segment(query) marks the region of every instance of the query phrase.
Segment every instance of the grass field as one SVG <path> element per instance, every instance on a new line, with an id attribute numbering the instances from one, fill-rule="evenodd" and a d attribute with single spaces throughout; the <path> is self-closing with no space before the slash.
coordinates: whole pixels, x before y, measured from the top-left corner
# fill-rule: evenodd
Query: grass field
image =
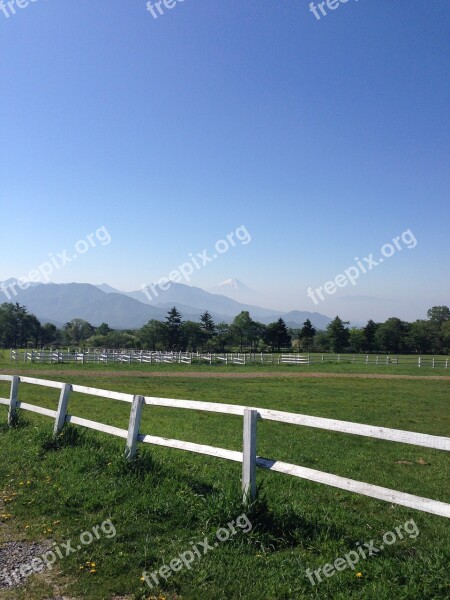
<path id="1" fill-rule="evenodd" d="M 51 571 L 28 579 L 27 587 L 0 594 L 0 598 L 53 598 L 57 587 L 69 598 L 127 598 L 284 600 L 305 598 L 368 599 L 435 599 L 448 598 L 449 527 L 448 520 L 276 473 L 258 471 L 259 499 L 246 513 L 253 528 L 247 533 L 241 531 L 151 590 L 140 579 L 143 570 L 155 571 L 207 536 L 213 540 L 215 531 L 243 513 L 240 497 L 240 464 L 159 447 L 141 447 L 137 461 L 127 465 L 122 458 L 124 442 L 96 432 L 70 428 L 56 443 L 51 438 L 51 420 L 25 413 L 16 429 L 0 428 L 0 488 L 6 501 L 0 539 L 52 540 L 60 545 L 110 518 L 117 533 L 111 540 L 104 536 L 59 562 Z M 431 380 L 428 375 L 449 376 L 448 370 L 352 365 L 241 367 L 157 366 L 35 365 L 25 367 L 40 377 L 130 393 L 257 406 L 445 436 L 450 436 L 449 379 Z M 264 421 L 258 425 L 258 454 L 434 499 L 450 502 L 448 457 L 441 451 Z M 161 408 L 145 407 L 141 432 L 241 451 L 242 419 L 238 417 Z M 412 519 L 420 531 L 416 538 L 406 536 L 377 554 L 312 586 L 305 569 L 315 570 L 372 540 L 377 547 L 384 534 Z M 127 428 L 129 404 L 73 393 L 68 413 Z M 55 409 L 59 391 L 21 384 L 20 399 Z M 298 370 L 310 373 L 421 375 L 424 379 L 285 377 Z M 12 370 L 6 356 L 0 365 L 0 372 L 25 372 L 23 364 Z M 272 373 L 268 380 L 251 376 L 254 371 Z M 82 567 L 87 561 L 96 563 L 94 574 Z M 226 371 L 231 377 L 212 378 L 207 375 Z M 0 423 L 6 423 L 6 407 L 0 407 Z M 8 386 L 0 383 L 0 396 L 6 397 Z M 162 377 L 148 377 L 150 370 L 161 372 Z M 202 377 L 188 376 L 194 370 Z M 232 377 L 237 371 L 246 377 Z"/>
<path id="2" fill-rule="evenodd" d="M 116 371 L 126 375 L 136 372 L 141 373 L 152 373 L 156 372 L 171 373 L 188 373 L 192 371 L 210 373 L 246 373 L 250 372 L 265 373 L 336 373 L 364 373 L 398 375 L 433 376 L 450 376 L 450 369 L 440 366 L 433 368 L 429 366 L 418 367 L 415 363 L 401 364 L 397 366 L 380 364 L 378 365 L 352 364 L 351 355 L 343 356 L 341 362 L 317 363 L 309 366 L 303 365 L 276 364 L 277 355 L 275 355 L 274 364 L 251 363 L 246 365 L 232 365 L 216 364 L 210 365 L 203 362 L 191 365 L 177 364 L 138 364 L 116 363 L 112 365 L 103 363 L 96 364 L 92 363 L 86 364 L 74 363 L 43 364 L 20 361 L 16 363 L 11 363 L 9 350 L 0 350 L 0 368 L 3 373 L 15 373 L 18 369 L 22 372 L 55 372 L 59 373 L 84 371 L 82 372 L 109 373 Z M 441 365 L 448 357 L 444 356 L 436 356 Z M 410 362 L 412 357 L 404 355 Z"/>

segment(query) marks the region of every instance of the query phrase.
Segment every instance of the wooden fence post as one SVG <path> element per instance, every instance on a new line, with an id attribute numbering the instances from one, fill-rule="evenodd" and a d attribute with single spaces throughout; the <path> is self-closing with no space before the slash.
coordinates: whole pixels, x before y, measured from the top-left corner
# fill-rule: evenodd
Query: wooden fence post
<path id="1" fill-rule="evenodd" d="M 56 436 L 61 432 L 64 426 L 66 418 L 69 396 L 72 390 L 72 385 L 67 383 L 62 386 L 60 395 L 59 402 L 56 415 L 54 428 L 53 435 Z"/>
<path id="2" fill-rule="evenodd" d="M 19 376 L 13 376 L 11 383 L 9 403 L 8 414 L 8 425 L 13 426 L 15 422 L 17 413 L 18 392 L 18 388 L 20 380 Z"/>
<path id="3" fill-rule="evenodd" d="M 136 455 L 137 443 L 142 412 L 145 400 L 143 396 L 136 395 L 133 399 L 131 407 L 128 434 L 126 445 L 125 455 L 128 460 L 131 460 Z"/>
<path id="4" fill-rule="evenodd" d="M 247 408 L 244 410 L 243 429 L 243 455 L 242 478 L 242 484 L 243 500 L 245 505 L 256 497 L 256 450 L 257 428 L 257 422 L 259 415 L 257 410 Z"/>

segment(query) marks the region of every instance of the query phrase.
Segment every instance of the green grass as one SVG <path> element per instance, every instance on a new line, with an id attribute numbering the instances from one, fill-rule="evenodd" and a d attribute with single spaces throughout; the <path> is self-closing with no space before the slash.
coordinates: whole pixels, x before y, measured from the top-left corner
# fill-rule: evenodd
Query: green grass
<path id="1" fill-rule="evenodd" d="M 197 372 L 228 373 L 276 372 L 281 374 L 286 373 L 333 373 L 378 374 L 428 376 L 450 376 L 450 369 L 441 366 L 433 368 L 429 366 L 418 367 L 410 364 L 397 366 L 380 364 L 378 365 L 352 364 L 351 355 L 343 356 L 340 363 L 319 363 L 308 366 L 307 365 L 271 364 L 251 363 L 246 365 L 234 365 L 214 364 L 210 365 L 204 362 L 194 363 L 190 365 L 182 364 L 160 364 L 118 363 L 112 364 L 101 363 L 97 364 L 91 363 L 86 364 L 76 363 L 40 364 L 20 361 L 11 363 L 8 350 L 0 351 L 0 372 L 13 372 L 31 371 L 44 376 L 45 371 L 51 371 L 60 373 L 76 371 L 82 373 L 100 372 L 105 373 L 115 371 L 126 375 L 132 373 L 172 372 L 181 373 Z M 441 356 L 436 358 L 445 359 L 449 357 Z"/>
<path id="2" fill-rule="evenodd" d="M 244 511 L 239 498 L 240 464 L 170 449 L 140 445 L 140 456 L 131 466 L 122 460 L 124 441 L 78 428 L 52 443 L 50 420 L 26 412 L 18 429 L 0 429 L 0 471 L 0 486 L 8 497 L 17 494 L 6 510 L 14 516 L 6 523 L 27 539 L 51 538 L 61 544 L 111 517 L 118 534 L 110 540 L 104 537 L 57 564 L 62 574 L 52 576 L 58 583 L 63 574 L 70 594 L 78 598 L 108 599 L 119 593 L 140 599 L 154 594 L 139 581 L 143 569 L 153 571 L 190 548 L 190 542 L 201 541 Z M 260 499 L 247 513 L 254 527 L 250 533 L 238 535 L 170 578 L 159 591 L 167 598 L 204 599 L 286 600 L 304 598 L 375 599 L 396 597 L 402 599 L 438 599 L 448 597 L 447 570 L 449 555 L 448 523 L 445 519 L 283 475 L 259 470 Z M 222 379 L 170 377 L 171 370 L 178 371 L 179 366 L 166 366 L 167 378 L 149 378 L 132 364 L 133 377 L 117 377 L 110 366 L 100 378 L 93 374 L 100 366 L 85 365 L 76 377 L 63 374 L 50 378 L 130 393 L 258 406 L 439 435 L 449 435 L 448 382 L 431 380 L 324 379 L 288 379 L 281 376 L 271 379 Z M 258 454 L 438 500 L 450 502 L 447 453 L 412 446 L 270 422 L 258 424 Z M 242 419 L 238 417 L 162 408 L 145 407 L 141 432 L 241 450 Z M 355 549 L 357 542 L 380 541 L 384 532 L 391 531 L 412 518 L 421 532 L 416 539 L 407 537 L 357 565 L 362 577 L 347 569 L 313 587 L 305 575 L 306 568 L 316 569 Z M 130 407 L 126 403 L 72 394 L 68 413 L 126 428 Z M 56 409 L 58 390 L 20 384 L 20 399 Z M 50 597 L 39 577 L 15 597 L 39 600 Z M 96 575 L 78 568 L 87 561 L 96 562 Z M 56 366 L 36 366 L 40 377 Z M 335 365 L 346 372 L 361 365 Z M 6 422 L 6 407 L 0 407 L 0 422 Z M 6 397 L 8 385 L 1 383 L 0 396 Z"/>

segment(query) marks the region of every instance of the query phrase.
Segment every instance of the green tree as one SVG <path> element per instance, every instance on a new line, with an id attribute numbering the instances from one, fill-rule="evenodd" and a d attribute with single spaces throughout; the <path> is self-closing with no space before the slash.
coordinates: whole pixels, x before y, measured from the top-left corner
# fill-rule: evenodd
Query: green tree
<path id="1" fill-rule="evenodd" d="M 257 352 L 260 343 L 264 336 L 266 329 L 266 325 L 256 321 L 252 321 L 250 325 L 249 333 L 250 351 L 253 352 Z"/>
<path id="2" fill-rule="evenodd" d="M 427 316 L 430 322 L 434 325 L 441 327 L 445 322 L 450 320 L 450 308 L 446 306 L 435 306 L 427 311 Z"/>
<path id="3" fill-rule="evenodd" d="M 40 333 L 41 347 L 47 346 L 55 344 L 59 344 L 61 336 L 61 333 L 54 324 L 50 323 L 45 323 L 47 324 L 42 325 Z"/>
<path id="4" fill-rule="evenodd" d="M 288 331 L 285 321 L 281 318 L 274 322 L 268 325 L 264 334 L 264 339 L 272 348 L 272 352 L 279 351 L 283 348 L 291 347 L 291 337 Z"/>
<path id="5" fill-rule="evenodd" d="M 103 323 L 98 327 L 96 328 L 95 333 L 97 335 L 106 335 L 112 331 L 108 324 L 104 323 Z"/>
<path id="6" fill-rule="evenodd" d="M 31 314 L 27 314 L 25 317 L 24 344 L 25 348 L 28 344 L 29 338 L 32 342 L 34 347 L 38 348 L 40 344 L 41 332 L 41 324 L 35 315 Z"/>
<path id="7" fill-rule="evenodd" d="M 206 334 L 201 325 L 201 324 L 188 320 L 181 325 L 181 333 L 182 345 L 183 349 L 191 352 L 195 352 L 199 350 L 204 345 L 206 338 Z"/>
<path id="8" fill-rule="evenodd" d="M 314 338 L 317 332 L 309 319 L 307 319 L 303 324 L 302 328 L 299 330 L 298 335 L 299 345 L 303 351 L 309 352 L 313 345 Z"/>
<path id="9" fill-rule="evenodd" d="M 238 344 L 242 353 L 243 347 L 250 345 L 250 341 L 253 335 L 254 335 L 253 326 L 254 321 L 252 320 L 248 311 L 243 311 L 238 315 L 237 315 L 233 321 L 230 327 L 230 332 L 234 339 Z"/>
<path id="10" fill-rule="evenodd" d="M 326 329 L 329 343 L 330 347 L 333 352 L 338 353 L 342 352 L 348 345 L 349 341 L 349 329 L 344 326 L 349 324 L 348 322 L 344 322 L 337 316 L 331 323 L 329 323 Z"/>
<path id="11" fill-rule="evenodd" d="M 450 321 L 450 309 L 446 306 L 435 306 L 427 311 L 427 315 L 433 336 L 432 351 L 436 353 L 440 353 L 443 351 L 444 343 L 444 325 Z"/>
<path id="12" fill-rule="evenodd" d="M 350 351 L 354 353 L 359 353 L 363 351 L 365 347 L 366 340 L 365 339 L 364 330 L 359 328 L 354 327 L 349 330 L 349 341 Z"/>
<path id="13" fill-rule="evenodd" d="M 29 314 L 25 306 L 19 304 L 5 303 L 0 306 L 0 345 L 3 347 L 17 348 L 22 347 L 27 347 L 29 341 L 32 341 L 36 346 L 39 346 L 40 332 L 41 324 L 35 315 Z"/>
<path id="14" fill-rule="evenodd" d="M 201 330 L 202 330 L 204 334 L 203 339 L 203 344 L 204 342 L 209 348 L 213 339 L 216 334 L 216 327 L 214 322 L 211 316 L 207 310 L 200 317 L 201 326 Z"/>
<path id="15" fill-rule="evenodd" d="M 433 329 L 430 325 L 430 322 L 422 320 L 417 320 L 410 324 L 409 330 L 405 340 L 405 345 L 408 351 L 411 351 L 417 353 L 427 353 L 432 351 L 434 338 L 433 333 Z"/>
<path id="16" fill-rule="evenodd" d="M 408 328 L 406 323 L 398 318 L 394 317 L 388 319 L 383 323 L 379 325 L 375 334 L 375 342 L 380 350 L 386 352 L 395 353 L 397 354 L 405 350 L 406 346 L 406 335 L 408 331 Z"/>
<path id="17" fill-rule="evenodd" d="M 318 331 L 315 336 L 314 338 L 313 345 L 313 350 L 317 352 L 327 352 L 329 348 L 329 342 L 328 335 L 326 332 L 322 331 Z"/>
<path id="18" fill-rule="evenodd" d="M 375 336 L 378 326 L 371 318 L 363 329 L 364 337 L 365 345 L 364 343 L 364 348 L 368 353 L 372 353 L 375 348 L 375 342 L 376 344 Z"/>
<path id="19" fill-rule="evenodd" d="M 443 323 L 442 328 L 442 352 L 445 352 L 447 355 L 450 351 L 450 321 L 447 321 Z"/>
<path id="20" fill-rule="evenodd" d="M 229 341 L 230 337 L 230 327 L 226 322 L 221 322 L 216 325 L 216 334 L 214 340 L 215 346 L 218 352 L 225 352 L 226 346 Z"/>
<path id="21" fill-rule="evenodd" d="M 173 350 L 179 350 L 181 343 L 181 334 L 182 316 L 175 306 L 169 310 L 168 314 L 165 318 L 167 327 L 167 335 L 168 349 Z"/>
<path id="22" fill-rule="evenodd" d="M 71 345 L 83 345 L 84 342 L 94 334 L 95 328 L 91 324 L 86 321 L 82 319 L 74 319 L 64 325 L 63 330 L 63 339 L 64 343 Z"/>
<path id="23" fill-rule="evenodd" d="M 168 328 L 167 324 L 157 320 L 152 319 L 143 327 L 139 330 L 138 335 L 144 348 L 155 351 L 158 350 L 165 350 L 168 346 Z"/>

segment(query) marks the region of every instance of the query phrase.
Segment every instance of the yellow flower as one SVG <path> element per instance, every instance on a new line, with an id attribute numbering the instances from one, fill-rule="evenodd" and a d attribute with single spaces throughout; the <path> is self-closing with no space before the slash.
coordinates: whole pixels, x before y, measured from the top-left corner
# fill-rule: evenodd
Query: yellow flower
<path id="1" fill-rule="evenodd" d="M 91 573 L 93 574 L 96 573 L 96 569 L 91 569 L 90 572 Z"/>
<path id="2" fill-rule="evenodd" d="M 361 572 L 357 572 L 356 575 L 356 577 L 361 578 L 363 576 Z"/>

